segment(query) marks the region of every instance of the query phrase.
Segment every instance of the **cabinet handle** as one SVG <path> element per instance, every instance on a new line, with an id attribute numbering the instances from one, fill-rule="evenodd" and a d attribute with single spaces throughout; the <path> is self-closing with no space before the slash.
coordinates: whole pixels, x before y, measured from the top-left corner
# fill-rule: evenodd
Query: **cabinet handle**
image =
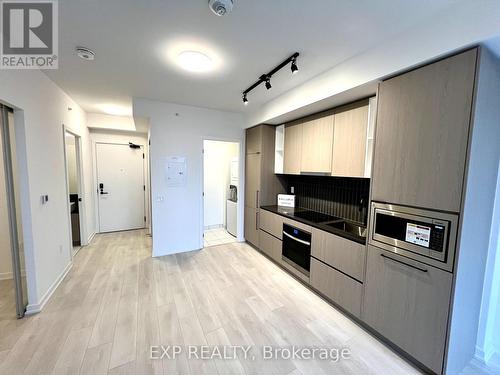
<path id="1" fill-rule="evenodd" d="M 428 270 L 423 268 L 418 267 L 393 258 L 385 255 L 386 254 L 380 254 L 382 257 L 393 261 L 394 262 L 402 264 L 414 269 L 418 270 L 422 272 L 428 272 Z"/>
<path id="2" fill-rule="evenodd" d="M 259 230 L 258 219 L 258 212 L 256 212 L 256 222 L 255 220 L 256 226 L 256 230 L 258 231 Z"/>
<path id="3" fill-rule="evenodd" d="M 256 207 L 258 210 L 259 206 L 259 190 L 257 190 L 256 193 Z"/>

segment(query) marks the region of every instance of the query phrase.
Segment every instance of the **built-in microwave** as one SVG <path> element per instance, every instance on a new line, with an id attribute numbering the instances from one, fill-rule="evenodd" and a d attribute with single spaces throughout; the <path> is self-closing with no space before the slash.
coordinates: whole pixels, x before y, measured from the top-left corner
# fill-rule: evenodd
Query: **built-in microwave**
<path id="1" fill-rule="evenodd" d="M 446 270 L 451 272 L 453 267 L 458 220 L 458 215 L 454 214 L 383 203 L 373 202 L 371 208 L 369 243 L 373 245 Z"/>

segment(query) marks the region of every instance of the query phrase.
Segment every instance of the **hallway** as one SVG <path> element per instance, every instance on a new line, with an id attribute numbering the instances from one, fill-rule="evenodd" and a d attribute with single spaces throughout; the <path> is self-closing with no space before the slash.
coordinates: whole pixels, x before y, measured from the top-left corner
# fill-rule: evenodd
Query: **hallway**
<path id="1" fill-rule="evenodd" d="M 1 322 L 0 351 L 0 374 L 78 374 L 135 374 L 192 374 L 211 373 L 282 374 L 331 373 L 336 370 L 349 374 L 375 374 L 380 373 L 409 374 L 418 372 L 340 313 L 246 244 L 235 243 L 212 247 L 204 250 L 159 258 L 150 258 L 150 239 L 143 230 L 98 235 L 92 244 L 77 254 L 73 268 L 41 313 L 19 321 Z M 184 354 L 176 359 L 150 360 L 150 345 L 180 345 L 255 345 L 256 360 L 210 361 L 188 360 Z M 349 347 L 352 354 L 350 359 L 338 362 L 317 360 L 263 361 L 260 357 L 260 345 L 287 346 L 293 345 L 338 348 Z"/>

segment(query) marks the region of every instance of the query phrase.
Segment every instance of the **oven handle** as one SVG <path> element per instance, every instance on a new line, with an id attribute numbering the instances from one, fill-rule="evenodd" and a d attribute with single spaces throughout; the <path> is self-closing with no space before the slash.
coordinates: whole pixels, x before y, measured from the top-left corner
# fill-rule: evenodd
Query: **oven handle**
<path id="1" fill-rule="evenodd" d="M 295 241 L 299 242 L 308 246 L 312 245 L 311 244 L 310 242 L 299 239 L 291 235 L 284 231 L 283 230 L 283 234 L 291 239 L 295 240 Z"/>
<path id="2" fill-rule="evenodd" d="M 399 260 L 385 255 L 386 254 L 380 254 L 382 257 L 393 261 L 409 267 L 412 268 L 413 268 L 422 272 L 428 272 L 428 270 L 426 269 L 415 266 Z"/>

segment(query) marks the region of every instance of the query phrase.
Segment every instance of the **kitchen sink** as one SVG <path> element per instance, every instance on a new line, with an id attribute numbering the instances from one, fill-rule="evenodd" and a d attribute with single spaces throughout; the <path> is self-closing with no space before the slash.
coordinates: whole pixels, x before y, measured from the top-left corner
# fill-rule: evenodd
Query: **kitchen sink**
<path id="1" fill-rule="evenodd" d="M 366 238 L 366 236 L 367 228 L 361 225 L 356 224 L 346 221 L 341 220 L 337 220 L 329 223 L 325 223 L 324 225 L 338 229 L 350 234 L 360 237 Z"/>

